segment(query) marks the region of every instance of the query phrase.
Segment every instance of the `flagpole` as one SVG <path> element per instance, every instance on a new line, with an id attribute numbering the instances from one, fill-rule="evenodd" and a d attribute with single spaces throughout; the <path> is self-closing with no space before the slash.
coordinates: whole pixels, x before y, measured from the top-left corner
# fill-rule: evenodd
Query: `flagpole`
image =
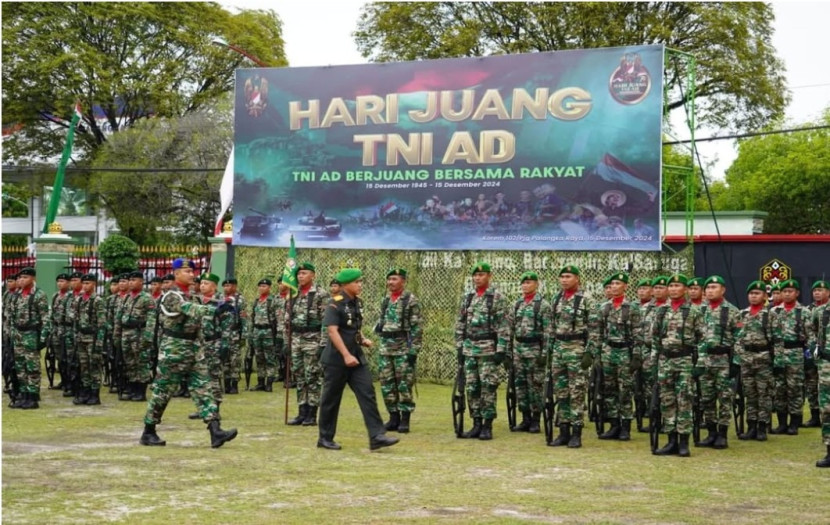
<path id="1" fill-rule="evenodd" d="M 74 107 L 65 145 L 60 162 L 59 162 L 55 179 L 42 233 L 44 234 L 48 233 L 49 225 L 55 221 L 61 197 L 65 174 L 65 169 L 72 151 L 74 140 L 74 133 L 77 125 L 80 120 L 80 105 L 76 102 Z"/>

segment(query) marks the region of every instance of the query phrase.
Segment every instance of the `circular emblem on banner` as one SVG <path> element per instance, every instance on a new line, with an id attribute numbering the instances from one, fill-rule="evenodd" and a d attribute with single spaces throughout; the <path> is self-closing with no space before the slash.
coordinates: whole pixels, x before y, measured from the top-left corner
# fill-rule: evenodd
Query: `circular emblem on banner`
<path id="1" fill-rule="evenodd" d="M 619 66 L 615 69 L 610 78 L 609 83 L 609 91 L 613 98 L 622 104 L 631 105 L 639 103 L 647 96 L 650 91 L 652 83 L 650 75 L 648 71 L 642 63 L 639 54 L 635 53 L 627 53 L 622 56 Z"/>
<path id="2" fill-rule="evenodd" d="M 245 106 L 248 114 L 254 117 L 259 117 L 268 105 L 268 81 L 257 74 L 246 80 L 244 85 L 245 95 Z"/>

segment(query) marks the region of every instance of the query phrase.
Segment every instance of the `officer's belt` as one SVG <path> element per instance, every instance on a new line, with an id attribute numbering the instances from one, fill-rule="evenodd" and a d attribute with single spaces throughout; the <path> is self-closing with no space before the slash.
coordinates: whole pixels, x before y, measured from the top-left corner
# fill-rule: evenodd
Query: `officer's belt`
<path id="1" fill-rule="evenodd" d="M 517 342 L 522 343 L 528 344 L 537 343 L 541 342 L 541 337 L 537 336 L 528 337 L 516 336 L 515 339 Z"/>
<path id="2" fill-rule="evenodd" d="M 605 344 L 610 347 L 612 348 L 619 349 L 629 348 L 633 346 L 634 345 L 630 342 L 624 341 L 606 341 Z"/>
<path id="3" fill-rule="evenodd" d="M 790 349 L 801 348 L 805 347 L 803 343 L 797 341 L 793 342 L 789 342 L 785 341 L 782 346 L 786 349 Z"/>
<path id="4" fill-rule="evenodd" d="M 291 328 L 293 333 L 307 333 L 318 332 L 320 331 L 320 327 L 299 327 L 292 325 Z"/>
<path id="5" fill-rule="evenodd" d="M 265 329 L 271 328 L 271 325 L 269 324 L 254 324 L 254 328 Z"/>
<path id="6" fill-rule="evenodd" d="M 680 358 L 691 357 L 694 352 L 694 347 L 690 346 L 684 346 L 681 350 L 673 351 L 664 350 L 662 353 L 663 356 L 667 358 Z"/>
<path id="7" fill-rule="evenodd" d="M 403 338 L 407 337 L 407 331 L 399 330 L 401 331 L 385 331 L 380 333 L 381 337 L 386 338 Z"/>
<path id="8" fill-rule="evenodd" d="M 587 336 L 584 334 L 555 334 L 554 338 L 558 341 L 567 342 L 579 340 L 586 340 Z"/>
<path id="9" fill-rule="evenodd" d="M 169 337 L 180 339 L 189 340 L 193 341 L 197 339 L 198 334 L 195 332 L 190 333 L 166 329 L 164 329 L 163 334 Z"/>
<path id="10" fill-rule="evenodd" d="M 768 352 L 771 348 L 767 345 L 745 345 L 744 348 L 747 352 L 755 353 Z"/>
<path id="11" fill-rule="evenodd" d="M 28 332 L 32 331 L 36 331 L 40 329 L 38 325 L 28 324 L 16 324 L 15 327 L 18 331 Z"/>
<path id="12" fill-rule="evenodd" d="M 490 334 L 486 334 L 474 336 L 469 336 L 468 339 L 472 341 L 479 341 L 494 340 L 497 336 L 493 333 L 488 333 Z"/>
<path id="13" fill-rule="evenodd" d="M 93 335 L 97 333 L 97 329 L 95 328 L 86 328 L 82 327 L 77 330 L 82 334 L 87 335 Z"/>
<path id="14" fill-rule="evenodd" d="M 140 329 L 144 328 L 146 323 L 137 321 L 132 321 L 128 322 L 122 322 L 122 328 L 135 329 Z"/>
<path id="15" fill-rule="evenodd" d="M 718 346 L 707 349 L 707 354 L 711 356 L 727 355 L 731 352 L 731 348 L 727 346 Z"/>

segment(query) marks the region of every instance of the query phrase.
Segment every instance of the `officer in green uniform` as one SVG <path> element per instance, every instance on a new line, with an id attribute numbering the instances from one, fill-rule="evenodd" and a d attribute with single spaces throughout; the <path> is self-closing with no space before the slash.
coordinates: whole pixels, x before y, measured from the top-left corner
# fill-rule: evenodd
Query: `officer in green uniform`
<path id="1" fill-rule="evenodd" d="M 337 279 L 341 286 L 341 293 L 331 298 L 323 316 L 323 324 L 328 334 L 327 343 L 321 357 L 324 379 L 320 402 L 319 435 L 317 447 L 337 451 L 342 447 L 334 441 L 340 405 L 344 388 L 348 384 L 356 396 L 368 432 L 371 451 L 394 445 L 400 440 L 386 436 L 383 422 L 380 416 L 368 363 L 362 347 L 371 348 L 372 342 L 361 335 L 362 319 L 361 305 L 358 298 L 362 290 L 362 274 L 359 269 L 349 268 L 338 273 Z"/>

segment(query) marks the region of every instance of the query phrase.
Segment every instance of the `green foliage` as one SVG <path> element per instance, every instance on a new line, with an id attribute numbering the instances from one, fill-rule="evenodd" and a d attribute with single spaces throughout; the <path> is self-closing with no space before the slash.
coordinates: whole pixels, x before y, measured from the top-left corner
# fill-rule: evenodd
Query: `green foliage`
<path id="1" fill-rule="evenodd" d="M 2 182 L 2 217 L 28 217 L 28 212 L 29 200 L 33 195 L 27 186 L 19 183 Z"/>
<path id="2" fill-rule="evenodd" d="M 695 55 L 697 62 L 697 121 L 719 127 L 756 129 L 782 114 L 788 100 L 783 65 L 771 44 L 773 13 L 771 6 L 763 3 L 611 2 L 374 2 L 364 6 L 354 36 L 362 55 L 375 61 L 415 60 L 649 44 L 660 44 Z M 676 88 L 683 75 L 671 70 L 665 77 L 670 93 L 668 109 L 682 107 L 682 96 Z"/>
<path id="3" fill-rule="evenodd" d="M 98 246 L 98 253 L 105 270 L 113 274 L 117 274 L 138 269 L 138 262 L 140 255 L 138 245 L 132 240 L 119 234 L 111 234 Z"/>
<path id="4" fill-rule="evenodd" d="M 150 116 L 165 117 L 181 116 L 197 110 L 233 88 L 235 69 L 253 66 L 246 57 L 211 42 L 220 38 L 234 44 L 272 66 L 286 65 L 280 22 L 274 11 L 242 11 L 235 15 L 213 2 L 88 3 L 10 3 L 3 6 L 2 28 L 3 122 L 23 124 L 23 129 L 4 141 L 3 162 L 28 157 L 49 158 L 61 152 L 73 105 L 80 101 L 84 118 L 76 137 L 76 150 L 89 157 L 116 132 Z M 105 124 L 93 117 L 94 105 L 105 114 Z"/>

